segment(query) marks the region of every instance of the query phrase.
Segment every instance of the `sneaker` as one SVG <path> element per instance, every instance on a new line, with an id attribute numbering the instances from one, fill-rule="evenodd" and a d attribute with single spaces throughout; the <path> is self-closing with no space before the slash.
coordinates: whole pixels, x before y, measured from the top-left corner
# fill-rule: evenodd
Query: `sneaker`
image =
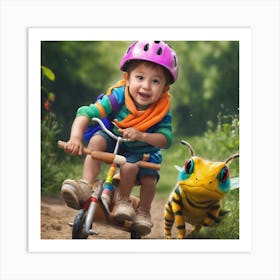
<path id="1" fill-rule="evenodd" d="M 153 224 L 151 220 L 151 217 L 149 209 L 144 209 L 146 208 L 139 207 L 136 212 L 136 217 L 132 226 L 134 231 L 138 232 L 143 235 L 149 234 L 151 231 L 152 226 L 153 228 Z"/>
<path id="2" fill-rule="evenodd" d="M 68 179 L 63 182 L 61 190 L 62 195 L 68 207 L 79 210 L 90 196 L 91 194 L 91 188 L 87 182 L 83 180 L 74 180 Z"/>
<path id="3" fill-rule="evenodd" d="M 116 220 L 120 222 L 127 221 L 125 220 L 132 221 L 133 221 L 135 217 L 135 212 L 133 207 L 132 206 L 132 202 L 127 198 L 119 198 L 116 202 L 115 206 L 113 210 L 113 215 Z"/>

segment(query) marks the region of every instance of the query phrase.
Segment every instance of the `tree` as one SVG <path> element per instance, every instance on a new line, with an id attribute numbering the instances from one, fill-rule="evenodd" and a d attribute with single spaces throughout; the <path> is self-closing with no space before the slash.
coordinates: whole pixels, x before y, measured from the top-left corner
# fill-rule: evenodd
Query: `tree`
<path id="1" fill-rule="evenodd" d="M 187 135 L 200 134 L 205 131 L 209 121 L 217 123 L 217 117 L 220 113 L 224 115 L 238 115 L 239 105 L 239 43 L 234 41 L 206 41 L 175 43 L 174 48 L 179 50 L 179 64 L 180 70 L 178 82 L 176 82 L 172 91 L 172 100 L 173 116 L 176 134 Z"/>

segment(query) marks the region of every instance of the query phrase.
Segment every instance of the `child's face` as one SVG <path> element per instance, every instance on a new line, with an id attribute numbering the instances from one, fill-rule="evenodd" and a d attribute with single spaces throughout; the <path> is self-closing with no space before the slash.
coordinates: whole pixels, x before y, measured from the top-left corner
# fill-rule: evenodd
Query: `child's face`
<path id="1" fill-rule="evenodd" d="M 129 91 L 134 100 L 138 105 L 145 106 L 149 105 L 157 101 L 161 96 L 165 92 L 170 88 L 166 84 L 166 78 L 163 71 L 160 67 L 153 67 L 145 63 L 141 63 L 132 70 L 128 76 L 126 85 L 129 86 Z"/>

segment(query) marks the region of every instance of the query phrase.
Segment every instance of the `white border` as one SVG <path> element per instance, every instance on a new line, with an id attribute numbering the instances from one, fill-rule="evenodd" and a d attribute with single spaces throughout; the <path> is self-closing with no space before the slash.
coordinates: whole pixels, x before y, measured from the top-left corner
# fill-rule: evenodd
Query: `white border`
<path id="1" fill-rule="evenodd" d="M 29 203 L 29 224 L 28 248 L 30 252 L 182 252 L 249 252 L 252 247 L 252 209 L 251 205 L 252 199 L 252 176 L 247 176 L 253 172 L 250 167 L 252 162 L 251 146 L 252 140 L 252 87 L 252 40 L 250 28 L 173 28 L 168 27 L 164 28 L 64 28 L 28 28 L 28 77 L 29 83 L 28 88 L 29 96 L 28 100 L 29 108 L 29 128 L 28 132 L 29 146 L 28 150 L 29 154 Z M 241 157 L 240 164 L 240 239 L 236 240 L 138 240 L 87 240 L 87 243 L 83 240 L 40 240 L 40 215 L 40 183 L 40 70 L 40 61 L 41 55 L 40 51 L 41 41 L 62 41 L 66 40 L 77 41 L 92 41 L 121 40 L 130 41 L 144 38 L 149 39 L 160 38 L 171 41 L 220 41 L 240 41 L 240 47 L 240 153 Z"/>
<path id="2" fill-rule="evenodd" d="M 65 0 L 0 0 L 0 116 L 1 142 L 0 173 L 0 280 L 39 280 L 64 279 L 68 280 L 111 279 L 117 280 L 146 279 L 167 280 L 171 279 L 210 280 L 240 279 L 261 280 L 279 280 L 280 247 L 279 240 L 280 233 L 279 152 L 279 120 L 280 104 L 279 93 L 280 59 L 279 55 L 280 43 L 280 5 L 278 0 L 176 0 L 172 1 L 160 0 L 125 1 Z M 46 26 L 59 27 L 116 26 L 148 26 L 225 27 L 251 27 L 253 36 L 253 142 L 251 143 L 253 151 L 253 241 L 251 253 L 233 253 L 207 254 L 203 253 L 159 254 L 144 253 L 114 254 L 76 254 L 41 253 L 30 254 L 27 250 L 27 206 L 29 202 L 27 196 L 27 91 L 27 28 L 33 26 L 42 27 Z M 15 134 L 14 124 L 21 124 L 17 127 L 18 137 L 10 137 Z"/>

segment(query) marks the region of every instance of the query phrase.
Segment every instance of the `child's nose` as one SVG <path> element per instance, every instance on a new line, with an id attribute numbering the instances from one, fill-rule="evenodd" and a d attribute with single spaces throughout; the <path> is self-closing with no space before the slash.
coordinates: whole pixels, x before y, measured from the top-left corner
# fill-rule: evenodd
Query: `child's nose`
<path id="1" fill-rule="evenodd" d="M 150 87 L 150 82 L 149 81 L 145 81 L 143 84 L 143 88 L 145 89 L 149 89 Z"/>

